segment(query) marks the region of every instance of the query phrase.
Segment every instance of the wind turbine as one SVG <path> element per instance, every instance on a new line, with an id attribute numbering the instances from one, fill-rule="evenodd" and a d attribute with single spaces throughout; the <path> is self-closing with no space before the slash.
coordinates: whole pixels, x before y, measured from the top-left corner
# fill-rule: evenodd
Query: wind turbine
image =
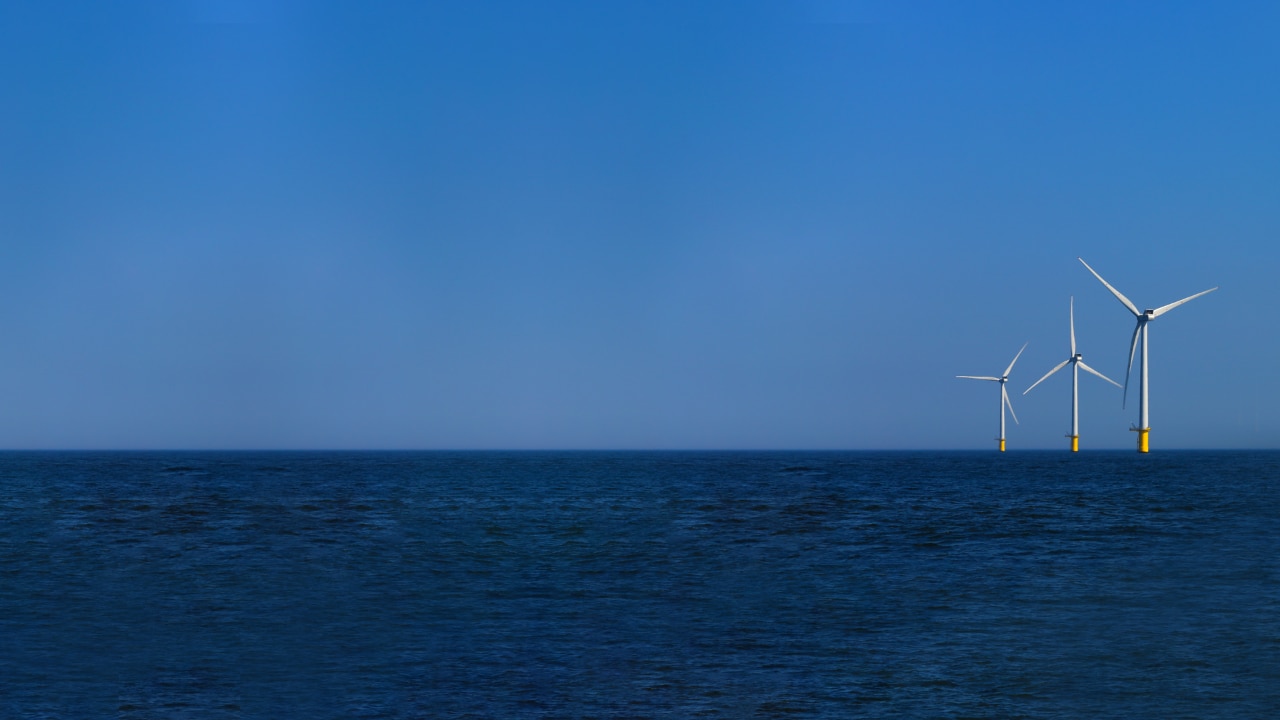
<path id="1" fill-rule="evenodd" d="M 1026 342 L 1015 356 L 1001 377 L 981 376 L 955 376 L 959 378 L 992 381 L 1000 383 L 1001 399 L 1000 403 L 999 448 L 1000 452 L 1004 452 L 1006 448 L 1005 429 L 1005 407 L 1007 407 L 1015 422 L 1018 422 L 1005 388 L 1009 373 L 1027 345 Z"/>
<path id="2" fill-rule="evenodd" d="M 1078 403 L 1078 371 L 1082 369 L 1103 379 L 1118 387 L 1122 386 L 1084 363 L 1081 354 L 1077 352 L 1074 325 L 1073 296 L 1069 303 L 1070 336 L 1071 342 L 1070 357 L 1057 365 L 1031 386 L 1023 394 L 1025 395 L 1046 379 L 1070 363 L 1072 367 L 1073 378 L 1072 395 L 1071 430 L 1070 435 L 1072 452 L 1077 452 L 1079 448 Z"/>
<path id="3" fill-rule="evenodd" d="M 1130 355 L 1125 384 L 1125 402 L 1127 402 L 1127 387 L 1133 364 L 1134 355 L 1138 344 L 1139 335 L 1142 339 L 1142 357 L 1140 369 L 1140 405 L 1138 426 L 1130 429 L 1138 433 L 1138 451 L 1146 454 L 1149 450 L 1148 438 L 1150 429 L 1148 411 L 1148 324 L 1152 321 L 1170 310 L 1208 293 L 1215 291 L 1217 286 L 1155 309 L 1150 309 L 1140 312 L 1132 302 L 1106 281 L 1082 259 L 1078 257 L 1081 263 L 1136 317 L 1137 323 L 1132 337 Z"/>

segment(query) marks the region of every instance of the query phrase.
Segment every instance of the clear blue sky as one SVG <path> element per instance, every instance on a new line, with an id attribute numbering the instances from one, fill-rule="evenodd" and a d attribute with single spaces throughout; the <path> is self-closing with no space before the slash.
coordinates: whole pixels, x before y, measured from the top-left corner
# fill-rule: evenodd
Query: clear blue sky
<path id="1" fill-rule="evenodd" d="M 1152 324 L 1152 447 L 1280 447 L 1280 335 L 1280 6 L 1273 3 L 1023 2 L 882 3 L 829 0 L 758 2 L 127 0 L 116 2 L 4 1 L 0 13 L 0 447 L 34 448 L 991 448 L 997 427 L 995 385 L 954 379 L 954 374 L 998 374 L 1024 341 L 1031 341 L 1010 382 L 1021 425 L 1009 427 L 1010 448 L 1065 448 L 1070 381 L 1064 372 L 1024 397 L 1020 392 L 1068 354 L 1067 298 L 1075 294 L 1080 347 L 1090 365 L 1122 381 L 1133 319 L 1074 259 L 1082 257 L 1142 307 L 1154 307 L 1218 284 L 1221 288 Z M 1082 377 L 1082 447 L 1132 448 L 1136 405 L 1122 411 L 1119 390 Z"/>

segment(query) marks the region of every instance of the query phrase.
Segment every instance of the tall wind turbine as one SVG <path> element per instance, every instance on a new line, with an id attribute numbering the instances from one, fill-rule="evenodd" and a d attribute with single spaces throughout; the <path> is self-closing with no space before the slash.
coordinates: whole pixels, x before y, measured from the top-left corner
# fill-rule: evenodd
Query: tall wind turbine
<path id="1" fill-rule="evenodd" d="M 1127 387 L 1133 364 L 1134 356 L 1140 335 L 1142 340 L 1142 356 L 1140 368 L 1140 405 L 1138 426 L 1130 429 L 1138 433 L 1138 452 L 1145 453 L 1149 452 L 1148 438 L 1150 429 L 1148 411 L 1148 324 L 1152 321 L 1170 310 L 1208 293 L 1215 291 L 1217 286 L 1155 309 L 1150 309 L 1140 312 L 1135 304 L 1107 282 L 1082 259 L 1078 257 L 1081 263 L 1135 316 L 1137 323 L 1132 337 L 1130 355 L 1125 384 L 1125 399 L 1127 403 Z"/>
<path id="2" fill-rule="evenodd" d="M 1029 393 L 1032 389 L 1067 365 L 1071 363 L 1073 376 L 1072 395 L 1071 428 L 1070 436 L 1072 452 L 1077 452 L 1079 448 L 1078 403 L 1078 372 L 1082 369 L 1103 379 L 1119 388 L 1119 384 L 1084 363 L 1081 354 L 1077 352 L 1074 323 L 1073 297 L 1069 301 L 1070 343 L 1070 355 L 1068 359 L 1061 362 L 1026 390 L 1023 394 Z"/>
<path id="3" fill-rule="evenodd" d="M 982 380 L 998 382 L 1000 386 L 1001 399 L 1000 403 L 999 442 L 999 452 L 1004 452 L 1006 448 L 1005 429 L 1005 407 L 1007 407 L 1015 422 L 1018 422 L 1010 401 L 1005 387 L 1009 374 L 1017 360 L 1028 345 L 1024 343 L 1001 377 L 981 376 L 955 376 L 959 378 Z"/>

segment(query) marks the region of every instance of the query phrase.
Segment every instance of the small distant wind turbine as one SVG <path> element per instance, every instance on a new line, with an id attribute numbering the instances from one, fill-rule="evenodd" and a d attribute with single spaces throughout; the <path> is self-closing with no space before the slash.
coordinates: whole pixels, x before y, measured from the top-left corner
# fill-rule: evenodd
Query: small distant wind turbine
<path id="1" fill-rule="evenodd" d="M 999 448 L 1000 452 L 1004 452 L 1006 448 L 1005 429 L 1005 409 L 1006 405 L 1016 424 L 1018 422 L 1007 393 L 1005 386 L 1010 372 L 1027 345 L 1025 342 L 1001 377 L 981 376 L 955 376 L 959 378 L 992 381 L 1000 383 L 1001 399 L 1000 403 Z"/>
<path id="2" fill-rule="evenodd" d="M 1074 325 L 1073 296 L 1069 303 L 1069 318 L 1070 324 L 1071 356 L 1057 365 L 1031 386 L 1023 394 L 1025 395 L 1046 379 L 1070 363 L 1073 371 L 1071 426 L 1071 431 L 1068 436 L 1071 440 L 1071 452 L 1077 452 L 1079 448 L 1078 403 L 1078 371 L 1082 369 L 1103 379 L 1119 388 L 1119 384 L 1084 363 L 1081 354 L 1077 352 Z"/>
<path id="3" fill-rule="evenodd" d="M 1150 309 L 1140 312 L 1135 304 L 1108 283 L 1082 259 L 1078 257 L 1081 263 L 1136 317 L 1137 323 L 1132 337 L 1129 364 L 1126 372 L 1125 391 L 1125 400 L 1127 404 L 1127 387 L 1139 336 L 1142 338 L 1142 357 L 1140 369 L 1140 405 L 1138 426 L 1130 429 L 1138 433 L 1138 452 L 1143 453 L 1149 452 L 1148 379 L 1148 323 L 1168 311 L 1219 288 L 1214 287 L 1155 309 Z"/>

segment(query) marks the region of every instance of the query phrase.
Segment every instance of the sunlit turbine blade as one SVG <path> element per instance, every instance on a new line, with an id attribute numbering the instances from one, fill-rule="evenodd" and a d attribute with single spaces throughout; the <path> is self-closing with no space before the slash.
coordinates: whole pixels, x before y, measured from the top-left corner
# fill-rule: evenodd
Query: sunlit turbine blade
<path id="1" fill-rule="evenodd" d="M 999 382 L 1000 378 L 985 376 L 965 376 L 962 375 L 954 377 L 968 379 L 973 379 Z"/>
<path id="2" fill-rule="evenodd" d="M 1073 357 L 1076 353 L 1076 339 L 1074 329 L 1074 299 L 1071 295 L 1069 307 L 1071 345 L 1070 352 Z"/>
<path id="3" fill-rule="evenodd" d="M 1030 390 L 1064 367 L 1070 362 L 1070 358 L 1063 361 L 1052 369 L 1041 378 L 1038 380 L 1023 393 L 1024 395 L 1030 392 Z"/>
<path id="4" fill-rule="evenodd" d="M 1138 309 L 1129 299 L 1108 283 L 1081 258 L 1077 258 L 1117 299 L 1136 316 L 1141 315 Z"/>
<path id="5" fill-rule="evenodd" d="M 1194 299 L 1219 289 L 1215 287 L 1166 305 L 1156 309 L 1152 313 L 1152 318 L 1157 317 L 1176 307 L 1188 302 Z"/>
<path id="6" fill-rule="evenodd" d="M 1011 402 L 1007 393 L 1006 387 L 1002 384 L 1001 389 L 1003 400 L 1016 424 L 1020 424 L 1012 407 Z"/>
<path id="7" fill-rule="evenodd" d="M 1080 368 L 1085 370 L 1118 387 L 1122 387 L 1120 384 L 1109 378 L 1087 365 L 1082 361 L 1077 361 L 1077 364 Z"/>
<path id="8" fill-rule="evenodd" d="M 1144 322 L 1140 319 L 1137 324 L 1131 342 L 1131 348 L 1129 361 L 1126 372 L 1126 379 L 1124 385 L 1124 396 L 1122 400 L 1122 408 L 1126 406 L 1127 402 L 1127 388 L 1132 368 L 1134 357 L 1139 336 L 1144 328 Z"/>
<path id="9" fill-rule="evenodd" d="M 1025 343 L 1015 356 L 1003 374 L 1006 378 L 1008 376 L 1017 360 L 1025 349 L 1028 343 Z"/>

